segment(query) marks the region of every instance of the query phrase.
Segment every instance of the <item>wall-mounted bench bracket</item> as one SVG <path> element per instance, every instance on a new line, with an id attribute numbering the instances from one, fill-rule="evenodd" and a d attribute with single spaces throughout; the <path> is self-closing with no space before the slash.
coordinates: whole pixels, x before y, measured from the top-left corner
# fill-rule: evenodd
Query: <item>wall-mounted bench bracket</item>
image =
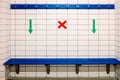
<path id="1" fill-rule="evenodd" d="M 16 74 L 19 74 L 20 68 L 19 64 L 18 64 L 16 65 L 15 66 L 15 70 Z"/>
<path id="2" fill-rule="evenodd" d="M 50 64 L 45 64 L 47 74 L 50 74 Z"/>
<path id="3" fill-rule="evenodd" d="M 81 66 L 81 64 L 76 64 L 76 74 L 79 74 L 79 66 Z"/>
<path id="4" fill-rule="evenodd" d="M 110 72 L 110 64 L 106 64 L 106 73 L 109 74 Z"/>

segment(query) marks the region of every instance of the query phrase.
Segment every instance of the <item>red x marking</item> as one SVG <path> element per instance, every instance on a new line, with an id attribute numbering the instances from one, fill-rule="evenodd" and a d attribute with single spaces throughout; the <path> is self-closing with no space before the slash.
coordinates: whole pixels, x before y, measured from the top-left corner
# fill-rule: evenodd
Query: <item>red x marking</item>
<path id="1" fill-rule="evenodd" d="M 66 20 L 63 22 L 58 21 L 59 24 L 61 24 L 57 27 L 59 28 L 63 27 L 64 29 L 68 28 L 64 25 L 67 21 Z"/>

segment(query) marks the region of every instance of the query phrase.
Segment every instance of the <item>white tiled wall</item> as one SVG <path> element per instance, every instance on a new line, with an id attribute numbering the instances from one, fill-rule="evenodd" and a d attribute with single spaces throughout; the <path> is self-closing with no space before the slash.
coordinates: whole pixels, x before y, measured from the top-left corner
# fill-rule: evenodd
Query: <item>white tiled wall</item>
<path id="1" fill-rule="evenodd" d="M 115 56 L 119 61 L 120 59 L 120 1 L 119 0 L 115 0 Z M 116 74 L 117 79 L 120 80 L 120 67 L 117 67 Z"/>
<path id="2" fill-rule="evenodd" d="M 87 10 L 11 10 L 11 57 L 21 58 L 25 57 L 28 58 L 35 57 L 39 58 L 41 57 L 46 58 L 53 57 L 51 58 L 62 57 L 68 57 L 66 58 L 75 57 L 86 58 L 90 57 L 101 58 L 105 57 L 109 58 L 110 57 L 114 57 L 114 41 L 115 43 L 114 36 L 114 10 L 89 10 L 85 9 Z M 114 0 L 87 0 L 11 0 L 11 3 L 16 3 L 20 4 L 25 3 L 36 4 L 34 3 L 40 4 L 44 3 L 44 4 L 48 3 L 48 4 L 52 3 L 57 4 L 66 3 L 70 4 L 71 3 L 76 3 L 83 4 L 81 3 L 88 4 L 114 4 Z M 67 20 L 66 24 L 67 28 L 66 30 L 62 28 L 60 29 L 57 28 L 59 24 L 58 23 L 59 19 L 61 21 Z M 29 34 L 28 30 L 29 24 L 29 19 L 33 19 L 33 33 Z M 92 19 L 96 19 L 96 28 L 97 30 L 95 34 L 92 33 Z"/>
<path id="3" fill-rule="evenodd" d="M 10 11 L 9 7 L 10 1 L 8 0 L 0 0 L 0 80 L 5 80 L 5 78 L 7 78 L 9 74 L 6 70 L 4 66 L 3 67 L 3 63 L 10 57 L 9 51 L 10 53 L 10 48 L 9 50 L 10 44 L 10 40 L 9 35 L 10 37 L 10 31 L 9 33 L 10 29 Z M 8 75 L 5 75 L 5 71 L 6 73 Z"/>
<path id="4" fill-rule="evenodd" d="M 2 19 L 0 25 L 0 31 L 0 35 L 2 38 L 0 42 L 0 47 L 1 52 L 0 56 L 4 56 L 5 58 L 4 54 L 9 52 L 8 44 L 9 40 L 8 36 L 10 35 L 6 32 L 8 32 L 10 27 L 11 37 L 11 45 L 10 50 L 11 52 L 10 57 L 18 58 L 29 58 L 33 57 L 38 58 L 46 58 L 53 57 L 51 58 L 62 57 L 68 57 L 66 58 L 75 57 L 80 58 L 87 57 L 85 58 L 96 57 L 94 58 L 108 57 L 106 58 L 114 57 L 115 53 L 114 47 L 115 41 L 114 36 L 115 38 L 114 27 L 114 10 L 61 10 L 11 10 L 11 25 L 8 25 L 9 20 L 6 13 L 10 13 L 6 9 L 1 7 L 3 5 L 0 5 L 0 8 L 2 12 L 0 12 L 0 18 Z M 105 70 L 105 66 L 101 65 L 91 66 L 82 66 L 80 70 L 84 70 L 78 75 L 74 75 L 76 74 L 68 71 L 75 71 L 70 69 L 74 68 L 74 66 L 70 67 L 71 68 L 65 67 L 63 69 L 60 67 L 52 66 L 51 74 L 50 75 L 46 75 L 46 73 L 40 71 L 44 70 L 45 71 L 45 67 L 33 66 L 26 66 L 22 65 L 20 75 L 16 75 L 15 72 L 11 73 L 12 76 L 21 76 L 21 75 L 26 77 L 35 76 L 39 77 L 42 76 L 47 77 L 51 76 L 60 77 L 62 74 L 62 77 L 67 77 L 72 75 L 73 76 L 85 77 L 89 77 L 94 75 L 94 77 L 106 76 Z M 45 3 L 43 4 L 50 3 L 59 4 L 63 3 L 88 4 L 114 4 L 114 0 L 61 0 L 11 0 L 11 3 L 26 4 L 24 3 L 36 4 L 34 3 L 40 4 Z M 61 21 L 67 20 L 66 24 L 67 28 L 66 30 L 62 28 L 60 29 L 57 28 L 59 24 L 58 23 L 59 19 Z M 28 30 L 29 24 L 29 19 L 33 19 L 33 33 L 29 34 Z M 96 19 L 96 28 L 97 30 L 95 34 L 92 33 L 92 19 Z M 5 67 L 2 66 L 3 63 L 2 60 L 4 61 L 6 58 L 2 59 L 0 59 L 2 63 L 0 63 L 0 74 L 4 75 L 5 70 L 1 69 Z M 8 0 L 0 0 L 1 3 L 2 1 L 5 5 Z M 0 80 L 4 80 L 5 77 L 1 77 L 1 75 L 0 76 Z M 59 71 L 64 70 L 65 68 L 65 70 L 64 74 Z M 3 11 L 7 11 L 4 14 L 3 13 L 2 15 Z M 9 57 L 8 53 L 7 55 L 7 59 Z M 31 73 L 28 71 L 32 69 Z M 1 46 L 2 45 L 6 46 L 5 47 Z M 111 75 L 106 75 L 108 76 L 112 75 L 110 74 Z"/>
<path id="5" fill-rule="evenodd" d="M 120 53 L 119 55 L 120 51 L 120 26 L 119 28 L 120 24 L 119 25 L 120 21 L 120 14 L 119 16 L 120 10 L 120 1 L 119 0 L 115 0 L 117 1 L 114 3 L 116 3 L 116 7 L 115 14 L 116 15 L 115 18 L 115 42 L 116 40 L 115 46 L 116 56 L 120 61 Z"/>

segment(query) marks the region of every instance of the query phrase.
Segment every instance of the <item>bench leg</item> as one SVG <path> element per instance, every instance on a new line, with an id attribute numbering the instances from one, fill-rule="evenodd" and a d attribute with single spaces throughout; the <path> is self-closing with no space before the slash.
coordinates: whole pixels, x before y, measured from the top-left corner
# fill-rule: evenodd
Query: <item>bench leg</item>
<path id="1" fill-rule="evenodd" d="M 12 78 L 8 78 L 7 80 L 14 80 Z"/>
<path id="2" fill-rule="evenodd" d="M 12 78 L 8 78 L 10 79 L 6 79 L 9 80 L 14 80 Z"/>
<path id="3" fill-rule="evenodd" d="M 49 64 L 45 64 L 46 68 L 46 70 L 47 74 L 50 74 L 50 65 Z"/>
<path id="4" fill-rule="evenodd" d="M 106 67 L 106 73 L 109 74 L 110 72 L 110 64 L 107 64 Z"/>
<path id="5" fill-rule="evenodd" d="M 80 73 L 79 72 L 79 66 L 81 66 L 81 64 L 76 64 L 76 74 Z"/>
<path id="6" fill-rule="evenodd" d="M 11 67 L 14 65 L 8 65 L 9 70 L 11 73 Z"/>
<path id="7" fill-rule="evenodd" d="M 15 70 L 16 74 L 19 74 L 20 68 L 19 64 L 18 64 L 16 65 L 15 66 Z"/>
<path id="8" fill-rule="evenodd" d="M 9 70 L 11 73 L 11 67 L 14 65 L 8 65 Z"/>

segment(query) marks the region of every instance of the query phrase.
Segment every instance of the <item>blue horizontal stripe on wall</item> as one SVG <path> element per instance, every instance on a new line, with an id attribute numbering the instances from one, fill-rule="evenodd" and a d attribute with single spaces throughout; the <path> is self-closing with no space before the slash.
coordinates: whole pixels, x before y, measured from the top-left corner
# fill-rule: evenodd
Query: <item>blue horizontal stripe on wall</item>
<path id="1" fill-rule="evenodd" d="M 115 9 L 115 5 L 113 4 L 11 4 L 11 9 Z"/>

